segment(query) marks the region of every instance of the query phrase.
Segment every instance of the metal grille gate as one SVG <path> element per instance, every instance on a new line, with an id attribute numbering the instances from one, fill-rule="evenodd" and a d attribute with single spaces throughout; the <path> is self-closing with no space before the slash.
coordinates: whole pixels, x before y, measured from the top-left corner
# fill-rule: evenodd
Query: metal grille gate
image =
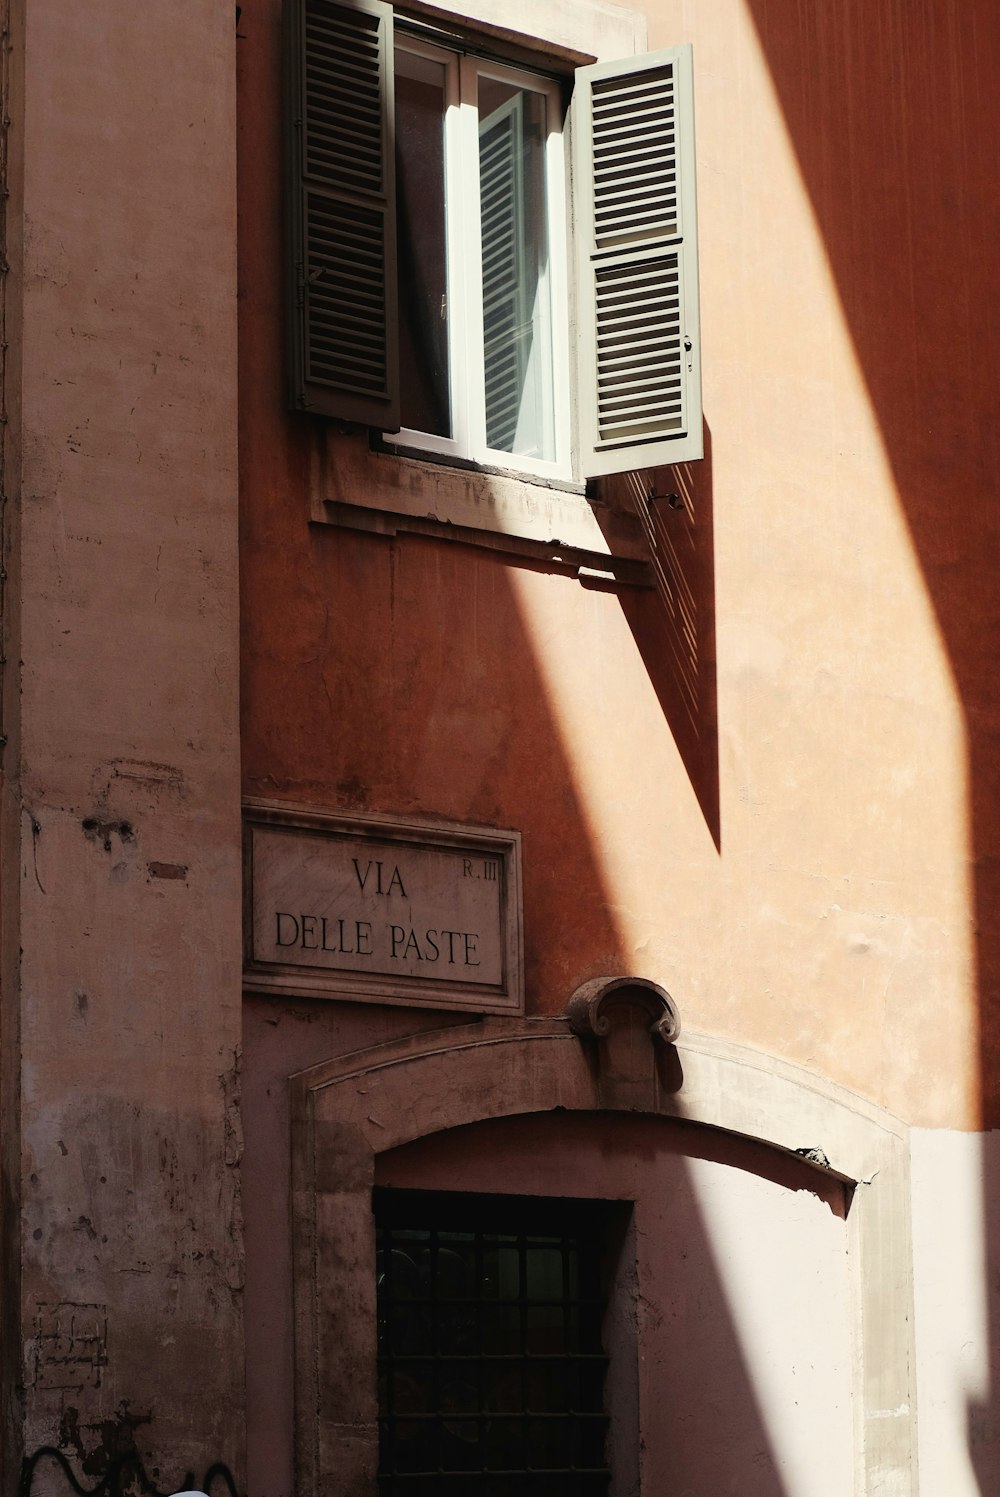
<path id="1" fill-rule="evenodd" d="M 604 1408 L 604 1384 L 608 1361 L 602 1349 L 604 1224 L 601 1207 L 592 1202 L 389 1190 L 376 1190 L 380 1497 L 429 1497 L 430 1493 L 477 1497 L 604 1497 L 609 1477 L 604 1450 L 608 1423 Z"/>

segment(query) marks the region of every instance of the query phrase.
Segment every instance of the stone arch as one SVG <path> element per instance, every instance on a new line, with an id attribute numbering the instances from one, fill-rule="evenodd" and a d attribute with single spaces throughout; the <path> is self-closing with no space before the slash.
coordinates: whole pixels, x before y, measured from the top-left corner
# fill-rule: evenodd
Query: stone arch
<path id="1" fill-rule="evenodd" d="M 857 1417 L 856 1489 L 908 1497 L 913 1488 L 915 1434 L 907 1135 L 899 1122 L 857 1096 L 764 1053 L 690 1032 L 676 1045 L 655 1043 L 646 991 L 631 1005 L 618 984 L 606 1031 L 584 1039 L 564 1020 L 494 1020 L 437 1030 L 322 1063 L 292 1078 L 297 1490 L 301 1493 L 375 1497 L 378 1450 L 374 1364 L 375 1324 L 374 1239 L 371 1196 L 376 1155 L 405 1143 L 487 1119 L 559 1109 L 643 1114 L 687 1120 L 800 1155 L 853 1187 L 847 1238 L 857 1317 L 852 1385 Z"/>

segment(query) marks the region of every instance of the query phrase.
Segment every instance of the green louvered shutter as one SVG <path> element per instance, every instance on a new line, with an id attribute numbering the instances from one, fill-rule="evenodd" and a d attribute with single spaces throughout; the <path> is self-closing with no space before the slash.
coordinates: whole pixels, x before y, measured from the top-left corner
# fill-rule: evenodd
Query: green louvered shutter
<path id="1" fill-rule="evenodd" d="M 519 451 L 516 444 L 522 392 L 531 348 L 531 309 L 526 304 L 527 271 L 523 263 L 525 238 L 525 199 L 523 179 L 523 95 L 517 94 L 479 124 L 479 151 L 483 287 L 484 358 L 487 447 L 506 452 Z"/>
<path id="2" fill-rule="evenodd" d="M 381 0 L 288 0 L 290 228 L 290 395 L 294 408 L 392 431 L 399 429 L 399 410 L 393 125 L 392 7 Z"/>
<path id="3" fill-rule="evenodd" d="M 692 59 L 690 46 L 578 69 L 573 103 L 574 163 L 574 232 L 577 249 L 577 297 L 579 368 L 579 466 L 584 477 L 691 460 L 703 456 L 700 380 Z"/>

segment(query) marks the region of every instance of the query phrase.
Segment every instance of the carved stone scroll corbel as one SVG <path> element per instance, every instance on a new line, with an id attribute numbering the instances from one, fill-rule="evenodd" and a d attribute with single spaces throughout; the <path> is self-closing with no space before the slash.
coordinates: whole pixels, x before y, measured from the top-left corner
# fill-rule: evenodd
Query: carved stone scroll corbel
<path id="1" fill-rule="evenodd" d="M 610 1033 L 615 1010 L 639 1010 L 648 1016 L 650 1036 L 666 1044 L 676 1043 L 681 1031 L 681 1021 L 678 1007 L 670 995 L 662 986 L 648 979 L 630 976 L 593 978 L 580 985 L 570 998 L 565 1011 L 565 1017 L 574 1033 L 582 1037 L 605 1037 Z"/>

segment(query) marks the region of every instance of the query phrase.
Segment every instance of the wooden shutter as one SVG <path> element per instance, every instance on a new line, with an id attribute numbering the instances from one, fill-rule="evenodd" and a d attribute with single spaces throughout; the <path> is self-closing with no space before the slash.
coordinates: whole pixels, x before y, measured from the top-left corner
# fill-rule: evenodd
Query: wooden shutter
<path id="1" fill-rule="evenodd" d="M 487 447 L 506 452 L 515 452 L 522 392 L 531 344 L 532 326 L 526 291 L 528 276 L 524 262 L 523 99 L 519 92 L 479 124 L 479 139 L 486 428 Z"/>
<path id="2" fill-rule="evenodd" d="M 399 399 L 393 126 L 392 7 L 381 0 L 288 0 L 290 303 L 290 397 L 295 408 L 395 432 L 399 427 Z"/>
<path id="3" fill-rule="evenodd" d="M 579 468 L 585 477 L 700 458 L 703 454 L 701 413 L 691 48 L 683 47 L 577 70 L 573 108 L 574 158 L 574 232 L 577 250 L 577 298 L 579 369 Z"/>

